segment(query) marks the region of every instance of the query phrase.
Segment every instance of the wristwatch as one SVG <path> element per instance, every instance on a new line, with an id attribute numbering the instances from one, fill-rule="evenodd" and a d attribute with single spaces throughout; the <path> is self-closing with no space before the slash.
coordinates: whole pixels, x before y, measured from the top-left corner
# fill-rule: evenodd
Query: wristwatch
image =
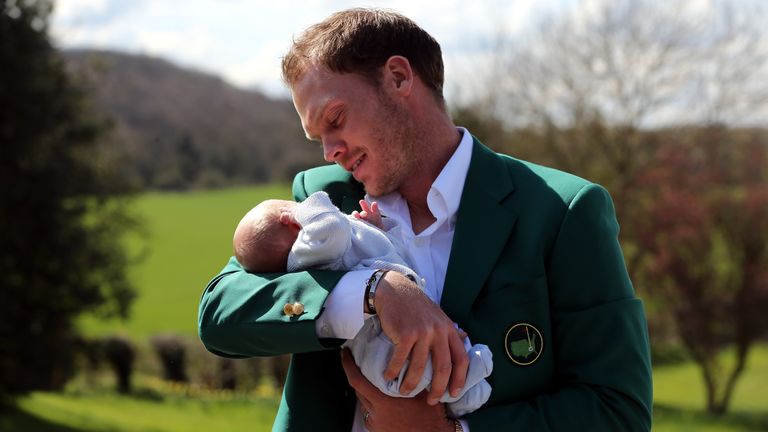
<path id="1" fill-rule="evenodd" d="M 365 295 L 364 295 L 367 307 L 370 314 L 376 314 L 375 301 L 375 295 L 377 287 L 381 279 L 389 270 L 383 269 L 377 269 L 368 280 L 366 284 Z"/>

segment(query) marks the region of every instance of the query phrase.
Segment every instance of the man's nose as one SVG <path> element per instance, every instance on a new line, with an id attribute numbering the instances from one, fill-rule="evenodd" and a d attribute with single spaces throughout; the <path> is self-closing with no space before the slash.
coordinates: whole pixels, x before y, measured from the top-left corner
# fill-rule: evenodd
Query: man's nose
<path id="1" fill-rule="evenodd" d="M 328 162 L 338 162 L 342 156 L 346 148 L 343 142 L 337 139 L 330 138 L 326 140 L 324 137 L 323 142 L 324 159 Z"/>

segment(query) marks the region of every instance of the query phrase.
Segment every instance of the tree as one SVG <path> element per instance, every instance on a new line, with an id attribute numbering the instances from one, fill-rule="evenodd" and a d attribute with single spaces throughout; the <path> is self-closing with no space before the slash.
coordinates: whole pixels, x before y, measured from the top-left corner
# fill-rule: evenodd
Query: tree
<path id="1" fill-rule="evenodd" d="M 707 410 L 715 415 L 726 412 L 735 385 L 745 366 L 749 350 L 756 341 L 768 334 L 768 321 L 763 317 L 768 306 L 768 168 L 768 154 L 765 143 L 725 141 L 722 133 L 715 131 L 702 136 L 697 142 L 665 147 L 657 159 L 657 163 L 643 175 L 640 187 L 646 198 L 634 208 L 638 213 L 634 221 L 640 245 L 649 252 L 643 271 L 650 292 L 665 299 L 665 307 L 674 317 L 680 338 L 693 359 L 701 368 L 707 392 Z M 722 359 L 721 353 L 727 347 L 733 348 L 735 361 L 730 369 Z"/>
<path id="2" fill-rule="evenodd" d="M 116 379 L 118 392 L 123 393 L 130 393 L 132 388 L 131 381 L 136 353 L 134 345 L 129 339 L 121 336 L 111 336 L 97 342 L 101 349 L 102 354 L 113 370 Z"/>
<path id="3" fill-rule="evenodd" d="M 715 0 L 700 8 L 702 3 L 683 0 L 664 2 L 645 0 L 584 1 L 570 13 L 546 16 L 530 31 L 514 38 L 500 35 L 494 49 L 495 62 L 488 73 L 492 87 L 475 102 L 481 110 L 499 119 L 522 138 L 509 145 L 516 150 L 522 146 L 538 149 L 538 156 L 563 169 L 579 173 L 603 184 L 620 199 L 633 187 L 636 174 L 650 164 L 656 151 L 641 133 L 649 128 L 693 124 L 732 124 L 765 121 L 768 116 L 768 87 L 763 84 L 768 80 L 768 31 L 764 25 L 768 9 L 758 1 Z M 622 210 L 623 202 L 617 202 L 618 209 Z"/>
<path id="4" fill-rule="evenodd" d="M 47 20 L 52 8 L 51 1 L 28 1 L 0 0 L 0 143 L 3 156 L 0 160 L 0 273 L 3 300 L 0 307 L 0 397 L 14 396 L 31 390 L 60 388 L 71 374 L 75 331 L 72 320 L 84 311 L 94 311 L 105 316 L 126 316 L 135 293 L 124 273 L 128 260 L 118 240 L 136 224 L 126 211 L 126 197 L 131 188 L 110 168 L 110 161 L 98 143 L 109 127 L 106 122 L 88 111 L 87 100 L 69 78 L 61 60 L 51 45 L 47 33 Z"/>

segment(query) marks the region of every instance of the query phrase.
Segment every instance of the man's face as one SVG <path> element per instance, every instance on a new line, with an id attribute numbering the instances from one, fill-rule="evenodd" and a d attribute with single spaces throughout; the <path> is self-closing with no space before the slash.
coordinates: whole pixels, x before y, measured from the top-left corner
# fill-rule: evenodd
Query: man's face
<path id="1" fill-rule="evenodd" d="M 292 92 L 294 104 L 300 117 L 304 131 L 309 139 L 322 142 L 325 161 L 337 163 L 352 174 L 355 179 L 363 183 L 368 194 L 372 196 L 380 196 L 397 190 L 418 167 L 417 155 L 413 154 L 415 137 L 413 120 L 402 107 L 360 75 L 349 73 L 345 74 L 333 73 L 319 67 L 312 67 L 293 87 Z"/>

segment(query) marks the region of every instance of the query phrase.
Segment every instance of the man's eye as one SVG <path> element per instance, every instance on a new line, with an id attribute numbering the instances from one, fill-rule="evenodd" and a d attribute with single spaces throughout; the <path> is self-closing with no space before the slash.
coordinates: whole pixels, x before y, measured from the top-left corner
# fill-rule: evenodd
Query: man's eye
<path id="1" fill-rule="evenodd" d="M 330 123 L 331 127 L 336 128 L 340 127 L 341 121 L 341 113 L 340 113 L 336 115 Z"/>

